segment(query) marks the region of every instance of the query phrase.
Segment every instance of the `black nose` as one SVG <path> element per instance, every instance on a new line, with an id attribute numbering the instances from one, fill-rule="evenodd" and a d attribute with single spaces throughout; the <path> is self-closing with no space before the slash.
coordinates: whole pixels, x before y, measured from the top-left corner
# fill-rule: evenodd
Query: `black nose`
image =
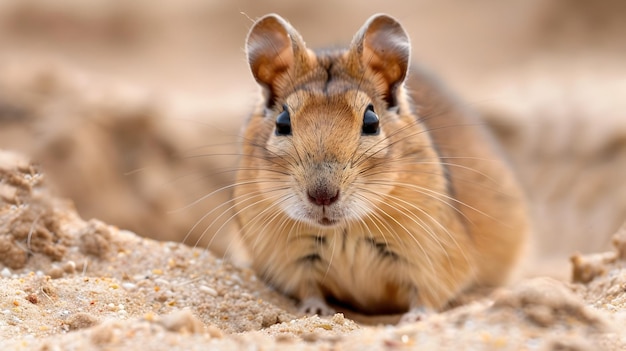
<path id="1" fill-rule="evenodd" d="M 308 191 L 308 197 L 311 202 L 319 206 L 326 206 L 330 205 L 338 200 L 339 196 L 339 190 L 330 189 L 326 188 L 316 188 Z"/>

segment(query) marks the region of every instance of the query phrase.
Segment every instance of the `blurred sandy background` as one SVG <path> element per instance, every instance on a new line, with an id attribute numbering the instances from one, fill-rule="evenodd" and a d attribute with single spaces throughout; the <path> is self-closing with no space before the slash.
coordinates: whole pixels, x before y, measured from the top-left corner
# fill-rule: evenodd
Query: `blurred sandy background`
<path id="1" fill-rule="evenodd" d="M 95 217 L 146 236 L 181 242 L 189 232 L 188 244 L 208 245 L 214 231 L 228 232 L 226 213 L 239 127 L 257 100 L 257 89 L 248 70 L 243 49 L 245 37 L 253 19 L 272 11 L 283 15 L 299 30 L 310 47 L 347 44 L 360 25 L 373 13 L 386 12 L 400 19 L 412 38 L 414 60 L 432 68 L 454 90 L 479 111 L 501 139 L 528 192 L 536 227 L 533 257 L 558 262 L 550 266 L 532 265 L 543 274 L 564 275 L 568 256 L 575 251 L 592 252 L 608 247 L 608 239 L 626 217 L 626 3 L 620 0 L 590 1 L 577 0 L 453 1 L 446 0 L 394 1 L 224 1 L 183 0 L 158 3 L 146 0 L 3 0 L 0 4 L 0 147 L 24 152 L 40 162 L 60 195 L 73 199 L 83 218 Z M 224 250 L 224 241 L 217 241 L 218 254 Z"/>

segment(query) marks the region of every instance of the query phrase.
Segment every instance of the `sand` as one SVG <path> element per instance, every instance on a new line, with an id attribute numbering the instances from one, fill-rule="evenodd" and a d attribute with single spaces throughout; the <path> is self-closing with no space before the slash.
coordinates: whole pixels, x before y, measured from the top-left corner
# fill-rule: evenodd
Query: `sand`
<path id="1" fill-rule="evenodd" d="M 626 346 L 620 327 L 626 320 L 626 226 L 614 238 L 614 250 L 604 254 L 572 257 L 574 284 L 548 278 L 524 279 L 512 287 L 499 289 L 487 297 L 468 301 L 465 305 L 442 313 L 428 315 L 420 322 L 395 326 L 358 324 L 339 313 L 327 318 L 299 316 L 295 310 L 295 303 L 259 282 L 251 271 L 235 267 L 204 250 L 172 242 L 158 242 L 95 220 L 85 221 L 78 216 L 70 202 L 51 196 L 45 185 L 45 173 L 22 156 L 3 150 L 0 154 L 0 253 L 2 258 L 0 274 L 0 342 L 3 350 L 31 350 L 91 349 L 124 350 L 135 348 L 156 350 L 225 349 L 324 349 L 347 350 L 420 348 L 436 349 L 561 350 L 621 349 Z"/>

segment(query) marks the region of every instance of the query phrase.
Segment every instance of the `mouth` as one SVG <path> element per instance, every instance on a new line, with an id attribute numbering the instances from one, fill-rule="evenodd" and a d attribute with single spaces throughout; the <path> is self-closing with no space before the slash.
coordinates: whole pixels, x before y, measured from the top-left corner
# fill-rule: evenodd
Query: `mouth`
<path id="1" fill-rule="evenodd" d="M 328 226 L 332 226 L 338 223 L 340 221 L 331 219 L 324 217 L 317 221 L 320 225 L 328 227 Z"/>

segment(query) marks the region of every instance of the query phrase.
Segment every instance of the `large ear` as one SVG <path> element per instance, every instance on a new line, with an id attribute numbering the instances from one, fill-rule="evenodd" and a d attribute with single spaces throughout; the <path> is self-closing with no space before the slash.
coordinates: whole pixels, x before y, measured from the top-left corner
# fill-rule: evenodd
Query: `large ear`
<path id="1" fill-rule="evenodd" d="M 351 58 L 362 68 L 376 77 L 378 92 L 384 95 L 389 107 L 393 107 L 397 104 L 396 93 L 397 89 L 405 80 L 410 60 L 410 41 L 407 34 L 397 20 L 387 14 L 376 14 L 368 19 L 362 28 L 358 31 L 353 40 L 350 51 Z"/>
<path id="2" fill-rule="evenodd" d="M 246 43 L 246 50 L 249 64 L 256 81 L 265 88 L 268 107 L 272 107 L 279 92 L 289 84 L 293 84 L 295 79 L 308 70 L 311 65 L 311 57 L 300 34 L 285 20 L 277 14 L 269 14 L 257 20 L 249 32 Z"/>

